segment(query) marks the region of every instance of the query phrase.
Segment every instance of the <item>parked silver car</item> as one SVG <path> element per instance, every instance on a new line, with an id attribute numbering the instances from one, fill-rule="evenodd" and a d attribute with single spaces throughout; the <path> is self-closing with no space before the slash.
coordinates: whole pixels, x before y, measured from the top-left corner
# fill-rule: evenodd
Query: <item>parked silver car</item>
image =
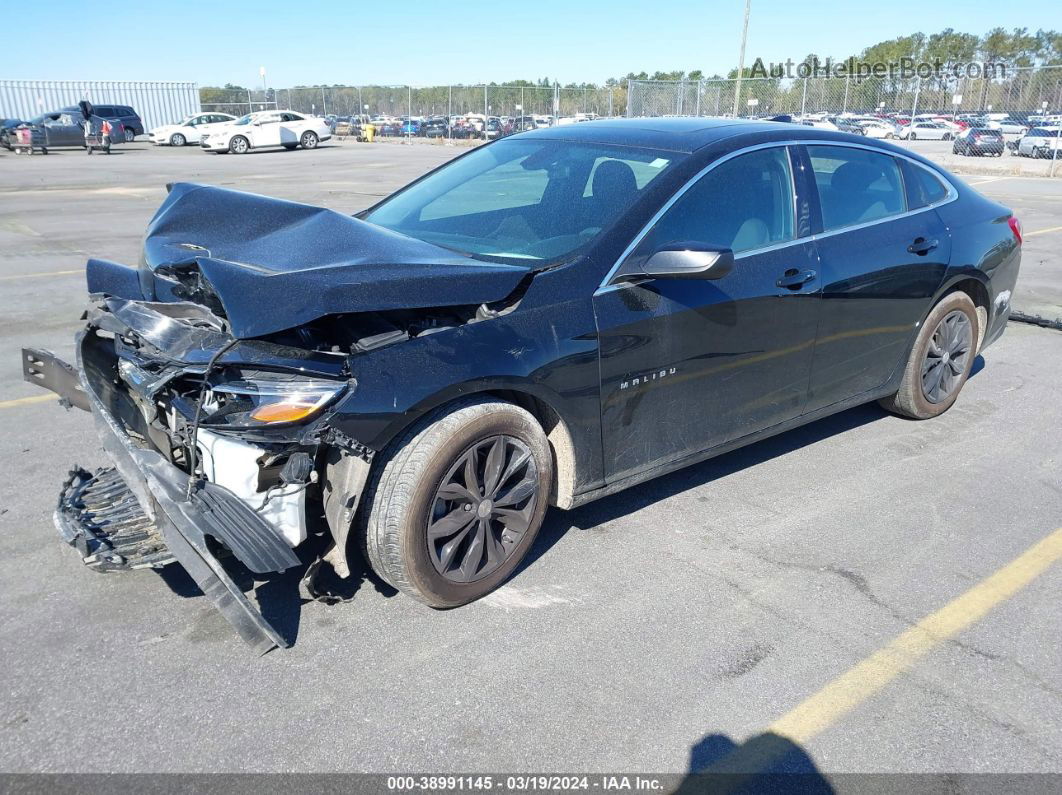
<path id="1" fill-rule="evenodd" d="M 1019 155 L 1033 157 L 1059 157 L 1058 151 L 1062 142 L 1060 135 L 1062 131 L 1062 125 L 1051 125 L 1033 128 L 1019 140 L 1015 152 Z"/>

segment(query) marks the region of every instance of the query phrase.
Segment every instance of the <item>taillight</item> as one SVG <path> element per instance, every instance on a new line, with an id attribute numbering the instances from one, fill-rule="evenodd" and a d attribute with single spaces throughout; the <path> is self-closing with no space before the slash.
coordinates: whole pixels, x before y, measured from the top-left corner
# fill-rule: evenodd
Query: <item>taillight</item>
<path id="1" fill-rule="evenodd" d="M 1022 234 L 1022 227 L 1020 221 L 1013 215 L 1008 218 L 1008 224 L 1019 245 L 1021 245 L 1023 241 Z"/>

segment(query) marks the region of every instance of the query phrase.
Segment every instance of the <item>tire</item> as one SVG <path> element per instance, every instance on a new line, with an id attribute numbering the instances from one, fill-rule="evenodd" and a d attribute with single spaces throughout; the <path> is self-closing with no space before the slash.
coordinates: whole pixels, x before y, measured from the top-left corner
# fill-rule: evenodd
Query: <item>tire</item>
<path id="1" fill-rule="evenodd" d="M 247 138 L 241 135 L 237 135 L 230 140 L 229 151 L 235 154 L 246 154 L 251 149 L 250 144 Z"/>
<path id="2" fill-rule="evenodd" d="M 315 149 L 319 142 L 318 136 L 313 131 L 305 131 L 300 138 L 300 145 L 305 149 Z"/>
<path id="3" fill-rule="evenodd" d="M 952 140 L 952 135 L 949 133 L 945 133 L 943 136 L 942 140 L 944 141 L 948 141 Z"/>
<path id="4" fill-rule="evenodd" d="M 287 144 L 283 144 L 283 148 L 290 151 L 296 149 L 298 145 L 297 144 L 285 143 Z"/>
<path id="5" fill-rule="evenodd" d="M 953 292 L 944 297 L 929 313 L 911 350 L 897 394 L 878 401 L 888 411 L 914 419 L 927 419 L 938 416 L 953 405 L 968 378 L 977 355 L 977 345 L 980 338 L 978 315 L 972 299 L 965 292 Z M 933 377 L 935 373 L 939 390 L 933 391 Z M 929 389 L 924 384 L 924 379 L 928 379 Z"/>
<path id="6" fill-rule="evenodd" d="M 511 403 L 474 397 L 445 407 L 423 418 L 390 447 L 368 486 L 359 535 L 367 562 L 382 579 L 415 599 L 436 608 L 456 607 L 483 597 L 504 583 L 519 565 L 534 542 L 548 506 L 553 464 L 550 449 L 542 428 L 529 412 Z M 519 489 L 533 489 L 529 498 L 515 501 L 520 510 L 504 508 L 519 524 L 505 523 L 495 515 L 492 500 L 469 498 L 457 480 L 467 483 L 465 463 L 470 456 L 479 480 L 476 495 L 495 492 L 499 501 Z M 503 453 L 497 457 L 504 474 L 526 453 L 527 461 L 489 489 L 488 463 L 500 442 Z M 428 524 L 448 528 L 432 541 Z M 453 501 L 441 495 L 445 484 L 455 496 Z M 439 522 L 453 516 L 455 522 Z M 462 520 L 466 512 L 472 521 Z"/>
<path id="7" fill-rule="evenodd" d="M 908 139 L 909 140 L 914 141 L 912 140 L 916 140 L 917 136 L 916 133 L 913 132 L 909 134 Z"/>
<path id="8" fill-rule="evenodd" d="M 124 138 L 126 143 L 130 143 L 134 141 L 136 136 L 135 132 L 132 128 L 126 127 L 124 129 Z"/>
<path id="9" fill-rule="evenodd" d="M 895 137 L 894 133 L 889 132 L 885 134 L 885 138 L 888 139 L 894 139 Z"/>
<path id="10" fill-rule="evenodd" d="M 170 144 L 175 147 L 182 147 L 186 145 L 187 141 L 184 135 L 180 133 L 174 133 L 170 139 Z"/>

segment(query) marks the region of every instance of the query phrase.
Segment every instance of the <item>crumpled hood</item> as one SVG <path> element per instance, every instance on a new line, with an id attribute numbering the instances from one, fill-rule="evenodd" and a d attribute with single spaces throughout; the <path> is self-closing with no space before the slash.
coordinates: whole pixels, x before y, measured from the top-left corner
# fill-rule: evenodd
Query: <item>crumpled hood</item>
<path id="1" fill-rule="evenodd" d="M 515 290 L 530 269 L 479 261 L 330 210 L 248 193 L 188 183 L 176 183 L 150 223 L 145 240 L 145 263 L 139 278 L 144 300 L 179 300 L 172 295 L 173 281 L 158 270 L 194 263 L 217 294 L 236 338 L 252 338 L 295 327 L 327 315 L 335 314 L 479 304 L 502 300 Z M 93 268 L 89 267 L 89 292 L 108 292 L 93 283 Z"/>

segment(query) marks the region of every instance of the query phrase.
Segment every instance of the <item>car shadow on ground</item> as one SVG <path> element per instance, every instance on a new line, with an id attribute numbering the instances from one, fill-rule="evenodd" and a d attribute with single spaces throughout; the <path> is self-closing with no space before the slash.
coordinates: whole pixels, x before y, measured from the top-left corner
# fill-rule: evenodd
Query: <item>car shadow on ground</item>
<path id="1" fill-rule="evenodd" d="M 687 775 L 676 789 L 675 793 L 728 793 L 735 795 L 742 793 L 798 793 L 810 795 L 826 795 L 834 792 L 834 788 L 818 769 L 810 755 L 799 745 L 791 740 L 771 732 L 765 732 L 739 744 L 723 734 L 707 734 L 690 749 Z"/>
<path id="2" fill-rule="evenodd" d="M 296 151 L 312 152 L 314 151 L 341 148 L 337 145 L 322 142 L 312 149 L 308 150 L 303 149 L 300 145 L 292 149 L 287 149 L 282 147 L 278 147 L 251 149 L 238 157 L 244 157 L 250 155 L 263 155 L 285 153 Z M 224 152 L 224 154 L 232 154 L 229 152 Z"/>

